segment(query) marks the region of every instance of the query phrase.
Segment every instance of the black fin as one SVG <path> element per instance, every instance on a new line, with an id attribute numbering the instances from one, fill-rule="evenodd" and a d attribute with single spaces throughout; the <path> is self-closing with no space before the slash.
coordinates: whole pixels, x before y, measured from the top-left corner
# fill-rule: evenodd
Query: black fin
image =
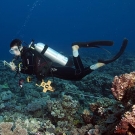
<path id="1" fill-rule="evenodd" d="M 112 46 L 113 45 L 113 41 L 109 41 L 105 40 L 106 41 L 100 41 L 86 42 L 76 42 L 72 43 L 72 47 L 74 45 L 78 45 L 80 47 L 93 47 L 100 48 L 97 46 Z"/>
<path id="2" fill-rule="evenodd" d="M 128 43 L 128 40 L 125 38 L 123 41 L 122 45 L 119 51 L 112 59 L 106 60 L 99 60 L 97 61 L 103 63 L 107 64 L 112 62 L 119 58 L 123 53 L 125 50 Z"/>
<path id="3" fill-rule="evenodd" d="M 102 50 L 107 52 L 107 53 L 111 54 L 111 52 L 104 48 L 99 46 L 96 47 L 101 49 L 102 49 Z"/>

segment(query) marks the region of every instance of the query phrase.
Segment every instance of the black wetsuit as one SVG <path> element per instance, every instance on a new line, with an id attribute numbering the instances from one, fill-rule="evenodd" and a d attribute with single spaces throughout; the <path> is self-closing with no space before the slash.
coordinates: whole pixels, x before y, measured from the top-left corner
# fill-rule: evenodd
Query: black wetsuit
<path id="1" fill-rule="evenodd" d="M 54 66 L 50 60 L 48 58 L 44 57 L 39 53 L 33 49 L 25 47 L 23 47 L 23 48 L 21 51 L 21 55 L 22 63 L 21 72 L 25 74 L 36 75 L 37 79 L 41 81 L 43 79 L 46 77 L 51 77 L 51 76 L 67 80 L 73 80 L 77 81 L 82 79 L 85 76 L 92 72 L 93 70 L 88 67 L 84 68 L 84 67 L 80 58 L 80 56 L 76 57 L 73 57 L 74 67 L 75 68 L 68 66 Z M 121 47 L 118 53 L 112 58 L 108 60 L 98 60 L 99 63 L 109 64 L 119 58 L 123 53 L 127 45 L 128 41 L 127 39 L 124 39 Z M 99 42 L 92 42 L 86 43 L 88 42 L 80 43 L 73 43 L 79 45 L 79 47 L 99 47 L 94 45 L 101 44 L 112 45 L 112 42 L 105 41 L 101 41 Z"/>
<path id="2" fill-rule="evenodd" d="M 73 57 L 74 67 L 76 68 L 70 67 L 65 67 L 67 66 L 63 67 L 58 67 L 52 66 L 52 71 L 54 67 L 53 75 L 55 76 L 55 77 L 67 80 L 73 80 L 78 81 L 80 80 L 85 76 L 92 72 L 93 70 L 90 69 L 90 66 L 85 68 L 84 67 L 80 58 L 80 56 L 76 57 Z M 56 68 L 56 72 L 55 70 Z"/>
<path id="3" fill-rule="evenodd" d="M 21 73 L 32 75 L 36 75 L 37 79 L 41 81 L 43 79 L 46 77 L 55 77 L 60 78 L 66 80 L 73 80 L 78 81 L 82 79 L 85 76 L 92 72 L 93 70 L 90 69 L 90 67 L 86 67 L 85 69 L 80 58 L 80 56 L 76 57 L 73 57 L 74 67 L 66 66 L 55 66 L 48 60 L 43 59 L 39 54 L 40 53 L 35 52 L 35 50 L 30 49 L 26 47 L 23 47 L 22 52 L 21 50 L 21 54 L 22 64 Z M 44 61 L 39 65 L 38 65 L 39 63 L 39 61 Z"/>

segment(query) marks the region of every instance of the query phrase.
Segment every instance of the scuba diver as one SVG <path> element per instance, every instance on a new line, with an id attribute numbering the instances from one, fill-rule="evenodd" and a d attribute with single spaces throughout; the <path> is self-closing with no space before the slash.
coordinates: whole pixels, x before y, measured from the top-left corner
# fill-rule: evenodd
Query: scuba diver
<path id="1" fill-rule="evenodd" d="M 68 58 L 57 52 L 43 43 L 39 43 L 35 44 L 33 40 L 28 47 L 26 47 L 22 45 L 22 41 L 19 39 L 14 39 L 10 44 L 10 48 L 9 52 L 17 57 L 14 61 L 10 62 L 10 66 L 13 71 L 22 72 L 20 73 L 31 75 L 36 75 L 37 80 L 41 81 L 46 77 L 55 77 L 66 80 L 71 80 L 78 81 L 95 70 L 118 59 L 123 53 L 127 45 L 128 41 L 126 38 L 125 38 L 119 51 L 113 58 L 106 60 L 98 60 L 96 64 L 86 67 L 83 66 L 78 50 L 83 47 L 88 48 L 92 47 L 97 48 L 102 48 L 99 46 L 111 46 L 113 45 L 113 41 L 103 41 L 83 42 L 76 42 L 72 43 L 73 61 L 73 62 Z M 21 58 L 21 62 L 17 65 L 15 65 L 15 60 L 19 57 Z"/>

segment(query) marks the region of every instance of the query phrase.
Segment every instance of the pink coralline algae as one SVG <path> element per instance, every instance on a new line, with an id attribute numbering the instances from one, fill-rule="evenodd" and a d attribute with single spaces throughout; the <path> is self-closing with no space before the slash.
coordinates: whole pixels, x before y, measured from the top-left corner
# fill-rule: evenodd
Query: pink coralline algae
<path id="1" fill-rule="evenodd" d="M 119 76 L 115 76 L 113 81 L 111 90 L 114 96 L 117 100 L 121 101 L 125 95 L 126 91 L 132 87 L 134 87 L 135 85 L 135 72 L 132 72 L 128 74 L 126 73 Z"/>
<path id="2" fill-rule="evenodd" d="M 121 120 L 119 124 L 117 125 L 119 126 L 116 126 L 114 133 L 119 134 L 126 135 L 127 134 L 131 135 L 135 135 L 135 105 L 132 106 L 132 111 L 130 112 L 128 111 L 124 113 L 124 115 Z M 129 130 L 132 129 L 131 131 Z M 130 129 L 129 127 L 130 125 Z"/>

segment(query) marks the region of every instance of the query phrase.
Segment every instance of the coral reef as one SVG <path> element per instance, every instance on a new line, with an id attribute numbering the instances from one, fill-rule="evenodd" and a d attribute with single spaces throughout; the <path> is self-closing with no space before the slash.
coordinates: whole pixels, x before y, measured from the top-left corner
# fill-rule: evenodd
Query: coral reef
<path id="1" fill-rule="evenodd" d="M 106 108 L 111 106 L 117 103 L 116 102 L 114 99 L 110 99 L 105 97 L 103 98 L 98 98 L 96 102 L 92 103 L 90 103 L 90 110 L 93 112 L 97 110 L 100 110 L 102 108 L 100 107 L 105 108 Z"/>
<path id="2" fill-rule="evenodd" d="M 132 111 L 131 112 L 129 111 L 125 112 L 123 117 L 122 118 L 120 122 L 116 127 L 114 133 L 117 134 L 126 134 L 127 133 L 129 135 L 135 135 L 135 105 L 132 106 Z"/>
<path id="3" fill-rule="evenodd" d="M 37 135 L 115 135 L 113 134 L 119 135 L 124 134 L 131 135 L 135 135 L 135 125 L 134 121 L 135 113 L 134 107 L 135 103 L 135 87 L 134 89 L 135 81 L 135 72 L 132 72 L 134 70 L 135 64 L 133 61 L 135 61 L 134 55 L 128 54 L 126 53 L 116 61 L 88 75 L 79 82 L 73 81 L 68 81 L 55 78 L 56 87 L 54 92 L 43 93 L 41 88 L 35 86 L 35 81 L 33 77 L 33 82 L 28 83 L 25 81 L 22 90 L 18 85 L 18 78 L 14 78 L 14 73 L 10 72 L 7 68 L 0 65 L 0 107 L 0 133 L 4 135 L 4 131 L 7 130 L 10 135 L 22 134 Z M 96 55 L 88 53 L 89 56 L 84 57 L 83 60 L 84 63 L 89 66 L 96 62 L 95 58 L 102 57 L 107 57 L 107 55 L 101 54 L 103 55 L 96 54 Z M 27 77 L 26 75 L 21 75 L 25 80 Z M 112 84 L 112 78 L 117 75 L 114 79 Z M 124 74 L 129 72 L 131 72 L 130 74 Z M 4 129 L 2 125 L 6 125 Z M 111 90 L 111 83 L 113 88 Z M 48 77 L 45 81 L 47 81 Z"/>
<path id="4" fill-rule="evenodd" d="M 87 135 L 101 135 L 100 128 L 97 124 L 96 126 L 95 124 L 94 129 L 90 129 L 87 133 L 89 134 Z"/>
<path id="5" fill-rule="evenodd" d="M 130 74 L 123 74 L 119 76 L 115 76 L 112 87 L 111 89 L 113 94 L 117 100 L 122 100 L 127 92 L 127 90 L 131 89 L 130 88 L 135 86 L 135 72 L 131 72 Z"/>
<path id="6" fill-rule="evenodd" d="M 49 101 L 47 102 L 48 110 L 50 113 L 54 123 L 57 123 L 58 126 L 64 129 L 62 130 L 65 131 L 66 131 L 70 129 L 74 126 L 73 124 L 76 117 L 76 114 L 79 107 L 79 105 L 78 101 L 74 100 L 73 100 L 71 96 L 63 95 L 62 100 L 56 101 Z"/>
<path id="7" fill-rule="evenodd" d="M 2 135 L 28 135 L 27 130 L 23 128 L 19 125 L 13 125 L 13 123 L 11 122 L 3 122 L 1 123 L 0 124 L 0 130 L 1 128 L 0 133 Z"/>
<path id="8" fill-rule="evenodd" d="M 111 89 L 114 96 L 117 100 L 121 101 L 121 102 L 124 106 L 124 113 L 122 114 L 120 118 L 121 118 L 118 125 L 116 126 L 115 127 L 114 133 L 116 134 L 120 134 L 135 135 L 135 104 L 134 106 L 135 102 L 135 98 L 134 100 L 135 94 L 135 72 L 132 72 L 128 74 L 126 73 L 119 76 L 115 76 L 112 86 L 112 88 Z"/>
<path id="9" fill-rule="evenodd" d="M 83 112 L 82 116 L 83 120 L 86 125 L 89 124 L 93 123 L 92 122 L 92 115 L 91 115 L 89 110 L 85 109 Z"/>
<path id="10" fill-rule="evenodd" d="M 74 135 L 80 135 L 78 134 L 83 135 L 90 129 L 93 129 L 94 128 L 92 124 L 88 124 L 85 126 L 80 127 L 82 128 L 75 128 L 71 130 L 71 134 Z"/>

